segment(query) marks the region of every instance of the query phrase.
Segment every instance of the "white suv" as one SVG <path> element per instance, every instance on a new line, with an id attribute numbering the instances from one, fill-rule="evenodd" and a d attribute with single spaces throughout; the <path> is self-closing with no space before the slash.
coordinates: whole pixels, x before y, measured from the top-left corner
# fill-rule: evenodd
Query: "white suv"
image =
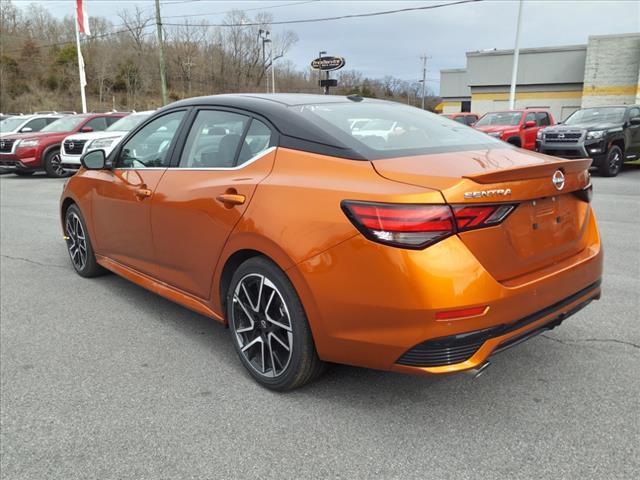
<path id="1" fill-rule="evenodd" d="M 21 115 L 8 117 L 0 122 L 0 135 L 6 135 L 20 133 L 37 132 L 41 130 L 46 126 L 64 116 L 61 114 L 36 114 L 32 115 Z"/>
<path id="2" fill-rule="evenodd" d="M 67 169 L 79 169 L 81 164 L 80 159 L 83 154 L 91 150 L 102 149 L 105 151 L 105 155 L 108 155 L 124 136 L 153 113 L 153 111 L 144 111 L 130 114 L 120 119 L 103 131 L 98 132 L 78 133 L 69 136 L 64 139 L 62 143 L 61 154 L 61 165 Z"/>

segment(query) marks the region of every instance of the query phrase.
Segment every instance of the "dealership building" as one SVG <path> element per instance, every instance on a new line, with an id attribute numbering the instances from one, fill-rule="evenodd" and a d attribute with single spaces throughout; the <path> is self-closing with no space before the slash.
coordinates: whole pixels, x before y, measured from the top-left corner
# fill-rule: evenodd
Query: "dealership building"
<path id="1" fill-rule="evenodd" d="M 549 108 L 557 120 L 562 120 L 580 107 L 629 104 L 640 104 L 640 33 L 588 37 L 587 45 L 577 45 L 520 49 L 515 108 L 538 107 Z M 513 60 L 513 50 L 485 50 L 466 53 L 467 61 L 466 68 L 445 69 L 440 72 L 441 109 L 444 113 L 465 112 L 485 113 L 489 111 L 509 109 L 509 94 Z"/>

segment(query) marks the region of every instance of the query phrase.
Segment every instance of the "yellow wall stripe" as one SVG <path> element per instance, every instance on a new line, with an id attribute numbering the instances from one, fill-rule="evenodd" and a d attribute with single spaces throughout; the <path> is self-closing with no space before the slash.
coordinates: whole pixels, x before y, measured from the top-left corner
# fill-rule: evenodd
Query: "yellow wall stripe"
<path id="1" fill-rule="evenodd" d="M 635 96 L 637 91 L 640 87 L 640 83 L 635 85 L 609 86 L 589 87 L 585 86 L 583 93 L 584 96 Z"/>
<path id="2" fill-rule="evenodd" d="M 583 92 L 581 91 L 544 91 L 540 92 L 516 92 L 516 100 L 535 99 L 547 99 L 582 98 Z M 509 100 L 509 92 L 499 92 L 495 93 L 472 93 L 472 101 L 477 100 Z"/>

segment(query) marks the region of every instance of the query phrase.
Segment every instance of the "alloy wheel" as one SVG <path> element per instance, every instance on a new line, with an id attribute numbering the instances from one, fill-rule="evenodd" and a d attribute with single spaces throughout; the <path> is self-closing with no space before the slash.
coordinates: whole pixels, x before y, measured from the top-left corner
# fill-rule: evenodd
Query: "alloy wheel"
<path id="1" fill-rule="evenodd" d="M 621 167 L 621 156 L 618 150 L 615 150 L 610 154 L 609 159 L 609 171 L 612 173 L 617 173 Z"/>
<path id="2" fill-rule="evenodd" d="M 282 375 L 286 370 L 291 360 L 293 348 L 293 337 L 290 314 L 285 301 L 281 293 L 273 282 L 263 275 L 254 273 L 244 276 L 238 283 L 233 293 L 231 316 L 231 326 L 235 333 L 235 337 L 243 357 L 255 372 L 262 376 L 272 378 Z"/>
<path id="3" fill-rule="evenodd" d="M 82 270 L 85 268 L 87 261 L 87 244 L 86 237 L 80 218 L 75 212 L 71 212 L 67 217 L 65 227 L 67 235 L 67 244 L 71 259 L 74 265 L 77 270 Z"/>
<path id="4" fill-rule="evenodd" d="M 66 170 L 62 167 L 60 154 L 57 153 L 52 156 L 50 163 L 52 170 L 56 176 L 61 177 L 65 175 L 66 174 Z"/>

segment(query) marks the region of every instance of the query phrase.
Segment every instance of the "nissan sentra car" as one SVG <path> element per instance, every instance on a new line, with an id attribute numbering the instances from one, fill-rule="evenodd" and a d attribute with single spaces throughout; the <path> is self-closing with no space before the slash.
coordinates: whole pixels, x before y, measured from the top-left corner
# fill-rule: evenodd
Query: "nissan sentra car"
<path id="1" fill-rule="evenodd" d="M 591 206 L 590 159 L 569 161 L 519 149 L 452 120 L 401 104 L 352 96 L 234 94 L 187 99 L 164 107 L 134 129 L 107 155 L 99 149 L 84 154 L 79 172 L 68 180 L 60 201 L 62 226 L 72 264 L 80 276 L 91 277 L 110 271 L 227 326 L 240 361 L 259 383 L 276 391 L 296 388 L 319 376 L 326 361 L 412 374 L 437 374 L 484 369 L 490 356 L 556 326 L 599 296 L 603 257 L 597 223 Z M 383 135 L 351 130 L 354 118 L 395 125 Z"/>

